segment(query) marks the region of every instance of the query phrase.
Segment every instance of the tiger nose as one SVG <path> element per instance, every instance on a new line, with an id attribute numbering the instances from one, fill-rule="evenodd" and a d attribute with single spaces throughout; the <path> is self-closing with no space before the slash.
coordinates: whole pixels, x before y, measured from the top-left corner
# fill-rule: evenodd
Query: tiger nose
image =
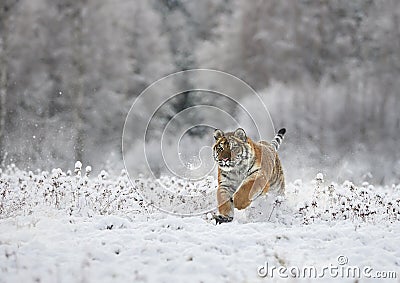
<path id="1" fill-rule="evenodd" d="M 222 158 L 223 161 L 226 161 L 230 158 L 225 157 L 227 158 Z"/>

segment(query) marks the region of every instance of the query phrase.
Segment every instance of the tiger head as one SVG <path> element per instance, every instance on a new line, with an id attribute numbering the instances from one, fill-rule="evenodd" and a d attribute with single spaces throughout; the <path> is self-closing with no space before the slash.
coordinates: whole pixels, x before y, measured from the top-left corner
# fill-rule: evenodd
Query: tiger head
<path id="1" fill-rule="evenodd" d="M 214 132 L 215 143 L 213 147 L 214 158 L 217 163 L 222 170 L 228 171 L 241 164 L 248 156 L 249 148 L 246 134 L 244 130 L 239 127 L 236 131 L 232 132 L 225 133 L 217 128 Z"/>

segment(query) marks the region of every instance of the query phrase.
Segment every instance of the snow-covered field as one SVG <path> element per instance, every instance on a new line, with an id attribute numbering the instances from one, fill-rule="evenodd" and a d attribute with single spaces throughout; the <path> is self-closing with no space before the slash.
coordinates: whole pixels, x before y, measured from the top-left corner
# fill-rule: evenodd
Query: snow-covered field
<path id="1" fill-rule="evenodd" d="M 145 203 L 138 192 L 138 186 L 145 189 L 154 185 L 151 180 L 136 180 L 132 186 L 125 171 L 115 177 L 103 171 L 99 176 L 91 176 L 90 167 L 82 171 L 80 165 L 72 172 L 63 172 L 58 169 L 48 172 L 27 172 L 11 167 L 0 173 L 0 283 L 5 282 L 259 282 L 278 281 L 287 276 L 289 282 L 306 281 L 324 274 L 324 279 L 348 282 L 363 281 L 374 282 L 379 277 L 387 277 L 382 282 L 400 282 L 400 185 L 381 187 L 373 186 L 367 183 L 359 184 L 332 184 L 323 180 L 323 176 L 319 174 L 313 181 L 298 181 L 288 184 L 285 199 L 269 199 L 270 205 L 265 213 L 265 199 L 260 199 L 246 212 L 236 212 L 235 221 L 216 226 L 210 213 L 192 217 L 181 217 L 162 213 Z M 162 181 L 174 186 L 178 195 L 183 188 L 192 192 L 213 189 L 215 182 L 208 180 L 204 185 L 208 188 L 165 177 Z M 201 197 L 204 192 L 198 192 L 198 205 L 207 208 L 215 200 Z M 191 210 L 190 206 L 181 209 Z"/>

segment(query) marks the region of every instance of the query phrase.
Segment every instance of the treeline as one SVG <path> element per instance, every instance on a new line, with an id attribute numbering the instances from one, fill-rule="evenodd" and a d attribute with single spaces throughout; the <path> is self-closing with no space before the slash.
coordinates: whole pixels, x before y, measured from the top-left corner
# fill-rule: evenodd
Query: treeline
<path id="1" fill-rule="evenodd" d="M 288 148 L 297 148 L 298 155 L 313 153 L 309 166 L 340 167 L 342 171 L 346 159 L 361 162 L 366 171 L 378 170 L 379 182 L 399 173 L 400 101 L 400 2 L 393 0 L 361 0 L 241 1 L 237 0 L 205 1 L 166 0 L 159 1 L 129 0 L 108 1 L 38 0 L 5 0 L 0 3 L 0 130 L 1 156 L 5 163 L 13 162 L 30 167 L 65 166 L 77 159 L 97 164 L 120 159 L 120 144 L 123 121 L 133 99 L 147 86 L 164 75 L 175 71 L 193 68 L 215 68 L 236 75 L 264 94 L 264 98 L 272 113 L 275 124 L 290 127 L 291 133 Z M 202 101 L 187 95 L 174 101 L 171 108 L 174 113 Z M 243 101 L 247 98 L 236 94 L 236 98 Z M 210 86 L 223 82 L 208 81 Z"/>
<path id="2" fill-rule="evenodd" d="M 195 67 L 193 52 L 198 37 L 204 38 L 212 27 L 210 22 L 201 15 L 192 16 L 192 12 L 204 10 L 206 14 L 219 13 L 217 7 L 203 8 L 209 3 L 181 3 L 177 1 L 134 1 L 126 0 L 110 1 L 80 0 L 7 0 L 0 3 L 0 59 L 0 87 L 1 95 L 0 126 L 1 158 L 7 163 L 12 162 L 31 167 L 63 166 L 77 160 L 93 162 L 103 162 L 115 155 L 120 159 L 120 144 L 123 121 L 132 101 L 144 88 L 157 79 L 176 70 L 186 69 Z M 196 26 L 201 26 L 198 31 L 192 29 Z"/>
<path id="3" fill-rule="evenodd" d="M 374 1 L 346 1 L 342 0 L 324 1 L 307 0 L 290 2 L 272 0 L 268 1 L 235 1 L 231 14 L 224 15 L 212 41 L 207 41 L 196 51 L 200 62 L 205 66 L 226 70 L 241 77 L 261 92 L 277 127 L 286 126 L 288 130 L 287 162 L 294 177 L 307 168 L 313 170 L 312 175 L 318 170 L 325 171 L 335 179 L 364 177 L 367 181 L 388 182 L 400 179 L 400 117 L 399 113 L 400 105 L 400 28 L 400 2 L 392 0 Z"/>

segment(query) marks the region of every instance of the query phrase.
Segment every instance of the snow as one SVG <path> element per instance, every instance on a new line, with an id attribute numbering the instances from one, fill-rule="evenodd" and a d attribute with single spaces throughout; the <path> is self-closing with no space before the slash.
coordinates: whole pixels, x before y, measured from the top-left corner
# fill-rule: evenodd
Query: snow
<path id="1" fill-rule="evenodd" d="M 320 180 L 323 181 L 323 174 L 322 173 L 318 173 L 316 176 L 316 180 Z"/>
<path id="2" fill-rule="evenodd" d="M 103 171 L 98 177 L 83 176 L 77 171 L 74 176 L 57 169 L 50 172 L 25 172 L 12 167 L 0 173 L 0 282 L 215 282 L 267 282 L 270 278 L 264 278 L 257 274 L 266 266 L 293 267 L 315 266 L 319 270 L 332 265 L 341 267 L 346 266 L 371 267 L 373 271 L 397 271 L 397 279 L 386 279 L 388 283 L 398 281 L 400 265 L 400 185 L 381 187 L 365 183 L 358 186 L 350 182 L 331 184 L 319 176 L 312 181 L 298 180 L 288 184 L 285 198 L 270 199 L 275 208 L 270 221 L 265 221 L 265 214 L 259 219 L 266 199 L 258 199 L 248 211 L 236 211 L 234 222 L 216 226 L 209 212 L 195 217 L 181 217 L 163 213 L 146 204 L 132 185 L 124 171 L 118 177 Z M 164 182 L 176 185 L 176 180 L 169 180 L 164 176 Z M 339 278 L 345 282 L 355 282 L 353 278 Z M 349 261 L 341 266 L 338 261 L 344 258 Z M 274 281 L 281 281 L 275 270 Z M 153 183 L 143 179 L 142 186 Z M 309 282 L 308 279 L 289 280 Z M 198 187 L 194 185 L 189 188 L 194 191 Z M 366 277 L 361 277 L 361 282 L 367 281 Z M 335 280 L 327 275 L 326 280 Z M 208 183 L 215 184 L 209 178 Z"/>

